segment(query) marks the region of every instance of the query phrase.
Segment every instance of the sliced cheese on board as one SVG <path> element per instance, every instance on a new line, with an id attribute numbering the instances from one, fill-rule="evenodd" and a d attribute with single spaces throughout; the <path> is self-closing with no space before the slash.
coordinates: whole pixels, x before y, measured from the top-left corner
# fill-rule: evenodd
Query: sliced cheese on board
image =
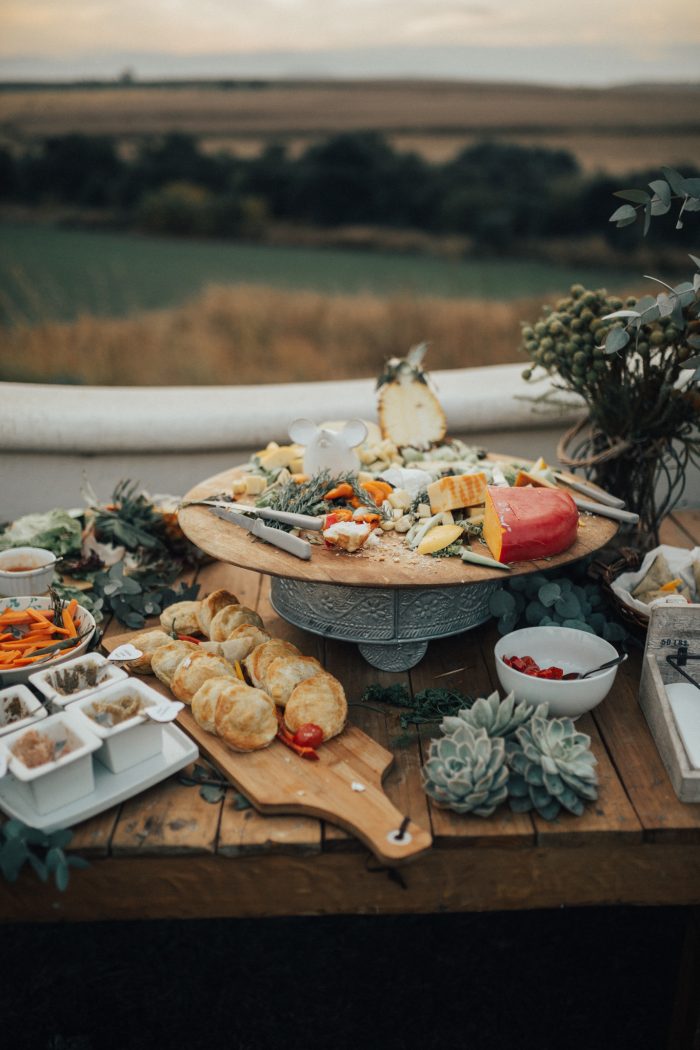
<path id="1" fill-rule="evenodd" d="M 427 487 L 431 510 L 434 514 L 444 511 L 465 507 L 477 506 L 484 503 L 487 480 L 486 475 L 482 472 L 477 473 L 451 476 L 438 479 Z"/>
<path id="2" fill-rule="evenodd" d="M 502 563 L 547 557 L 567 550 L 577 540 L 578 510 L 572 498 L 567 492 L 545 488 L 488 486 L 486 490 L 483 537 L 495 559 Z"/>

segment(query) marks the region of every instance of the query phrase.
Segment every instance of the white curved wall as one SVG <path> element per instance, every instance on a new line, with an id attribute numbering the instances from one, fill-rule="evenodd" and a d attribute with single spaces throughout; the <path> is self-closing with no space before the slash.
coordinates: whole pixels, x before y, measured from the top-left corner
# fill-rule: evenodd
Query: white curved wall
<path id="1" fill-rule="evenodd" d="M 122 477 L 140 481 L 150 492 L 184 493 L 198 481 L 246 459 L 250 453 L 272 440 L 285 441 L 290 420 L 303 415 L 315 420 L 361 417 L 376 420 L 376 397 L 374 380 L 349 381 L 259 386 L 169 388 L 114 388 L 0 383 L 0 521 L 56 506 L 82 506 L 80 487 L 84 473 L 100 496 L 107 497 Z M 545 411 L 532 399 L 546 390 L 523 382 L 520 365 L 507 365 L 431 373 L 448 420 L 450 434 L 491 450 L 528 458 L 544 457 L 556 462 L 555 448 L 562 431 L 581 415 L 580 402 L 570 397 L 567 411 Z M 700 479 L 695 471 L 684 499 L 685 506 L 700 504 Z"/>

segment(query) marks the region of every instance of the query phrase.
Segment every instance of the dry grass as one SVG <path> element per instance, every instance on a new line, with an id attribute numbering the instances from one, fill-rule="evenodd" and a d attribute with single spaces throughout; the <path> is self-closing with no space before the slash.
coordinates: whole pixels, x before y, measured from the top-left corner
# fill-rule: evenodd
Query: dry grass
<path id="1" fill-rule="evenodd" d="M 432 160 L 443 160 L 476 137 L 488 134 L 573 150 L 585 168 L 620 171 L 648 165 L 646 158 L 663 157 L 665 163 L 689 162 L 697 153 L 700 131 L 697 117 L 700 87 L 691 85 L 648 90 L 642 87 L 573 89 L 527 85 L 405 81 L 330 82 L 272 82 L 258 90 L 223 90 L 212 85 L 173 87 L 16 91 L 0 91 L 0 129 L 10 141 L 25 142 L 37 136 L 78 131 L 89 134 L 110 134 L 128 140 L 169 130 L 180 130 L 211 139 L 218 146 L 251 152 L 272 139 L 285 138 L 297 149 L 319 136 L 358 129 L 373 129 L 391 134 L 397 146 L 415 148 Z"/>
<path id="2" fill-rule="evenodd" d="M 126 385 L 249 384 L 377 376 L 386 357 L 404 353 L 412 345 L 426 339 L 431 342 L 430 369 L 478 366 L 518 361 L 519 321 L 535 317 L 542 302 L 537 299 L 500 302 L 430 298 L 325 295 L 313 292 L 291 292 L 256 286 L 210 287 L 201 296 L 180 308 L 145 313 L 124 319 L 101 319 L 86 315 L 71 323 L 49 323 L 4 331 L 0 359 L 0 372 L 7 378 L 44 382 L 70 379 L 87 384 Z"/>

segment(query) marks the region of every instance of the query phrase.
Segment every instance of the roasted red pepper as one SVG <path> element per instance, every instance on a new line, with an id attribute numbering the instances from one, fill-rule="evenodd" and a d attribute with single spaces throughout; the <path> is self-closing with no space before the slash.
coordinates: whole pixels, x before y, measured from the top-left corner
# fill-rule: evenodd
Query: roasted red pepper
<path id="1" fill-rule="evenodd" d="M 293 736 L 285 725 L 281 714 L 277 711 L 278 723 L 278 727 L 277 738 L 284 744 L 305 759 L 314 761 L 320 759 L 314 747 L 304 746 L 296 742 Z"/>
<path id="2" fill-rule="evenodd" d="M 201 639 L 196 638 L 196 637 L 184 634 L 177 634 L 177 640 L 185 641 L 197 644 L 201 644 Z"/>
<path id="3" fill-rule="evenodd" d="M 547 668 L 540 668 L 533 658 L 529 656 L 520 657 L 514 656 L 512 657 L 503 657 L 504 662 L 508 666 L 524 674 L 544 679 L 558 680 L 563 678 L 564 674 L 563 669 L 556 666 L 551 666 Z"/>

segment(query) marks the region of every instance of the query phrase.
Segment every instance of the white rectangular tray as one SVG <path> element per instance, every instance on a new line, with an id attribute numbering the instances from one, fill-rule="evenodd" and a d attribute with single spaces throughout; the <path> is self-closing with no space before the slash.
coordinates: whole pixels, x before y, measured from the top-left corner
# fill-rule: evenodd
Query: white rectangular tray
<path id="1" fill-rule="evenodd" d="M 50 833 L 56 830 L 71 827 L 143 791 L 185 767 L 199 756 L 198 746 L 184 733 L 171 723 L 163 726 L 163 752 L 118 774 L 113 774 L 98 762 L 94 762 L 95 787 L 91 793 L 46 814 L 39 814 L 34 807 L 29 786 L 16 780 L 9 774 L 0 783 L 0 807 L 8 816 L 18 819 L 28 826 Z"/>

